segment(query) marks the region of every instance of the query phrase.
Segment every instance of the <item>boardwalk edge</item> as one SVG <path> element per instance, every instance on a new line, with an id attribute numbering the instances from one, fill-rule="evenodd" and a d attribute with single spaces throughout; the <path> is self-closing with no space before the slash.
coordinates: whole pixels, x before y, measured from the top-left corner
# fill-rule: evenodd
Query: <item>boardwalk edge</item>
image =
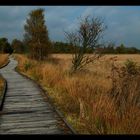
<path id="1" fill-rule="evenodd" d="M 27 79 L 33 82 L 42 92 L 46 97 L 47 95 L 47 97 L 49 101 L 49 102 L 52 106 L 56 112 L 60 117 L 62 120 L 70 130 L 72 133 L 73 134 L 77 134 L 77 133 L 72 127 L 66 120 L 62 114 L 54 105 L 51 99 L 48 95 L 47 93 L 46 95 L 46 92 L 41 85 L 29 77 L 18 70 L 18 65 L 15 69 L 15 71 Z"/>
<path id="2" fill-rule="evenodd" d="M 5 97 L 7 89 L 7 81 L 6 80 L 2 75 L 1 73 L 0 75 L 4 81 L 4 86 L 2 92 L 2 96 L 0 100 L 0 111 L 2 111 L 5 99 Z M 5 67 L 9 64 L 10 60 L 8 59 L 7 63 L 6 63 L 1 67 L 0 68 L 1 69 Z"/>

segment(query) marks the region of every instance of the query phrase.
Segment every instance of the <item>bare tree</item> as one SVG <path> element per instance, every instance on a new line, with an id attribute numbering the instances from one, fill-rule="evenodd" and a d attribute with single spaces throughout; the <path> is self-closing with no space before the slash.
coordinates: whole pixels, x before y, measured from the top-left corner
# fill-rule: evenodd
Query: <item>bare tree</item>
<path id="1" fill-rule="evenodd" d="M 101 39 L 103 31 L 104 31 L 106 27 L 104 26 L 103 22 L 100 18 L 96 17 L 97 18 L 87 16 L 83 19 L 80 20 L 79 25 L 79 29 L 74 32 L 66 32 L 66 37 L 70 44 L 75 47 L 75 52 L 73 56 L 72 63 L 72 73 L 82 69 L 82 68 L 88 64 L 93 62 L 101 57 L 99 40 Z M 93 53 L 94 54 L 89 56 L 85 54 L 88 48 L 92 49 Z"/>

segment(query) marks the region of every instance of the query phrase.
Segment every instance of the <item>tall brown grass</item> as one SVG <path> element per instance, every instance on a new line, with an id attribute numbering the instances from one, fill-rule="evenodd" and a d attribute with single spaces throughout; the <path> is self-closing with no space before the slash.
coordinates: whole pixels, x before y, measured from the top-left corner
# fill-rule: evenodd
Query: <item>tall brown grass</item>
<path id="1" fill-rule="evenodd" d="M 8 54 L 0 54 L 0 67 L 1 67 L 5 64 L 7 63 L 8 59 Z"/>
<path id="2" fill-rule="evenodd" d="M 63 112 L 66 118 L 77 131 L 78 133 L 83 134 L 140 134 L 140 108 L 136 104 L 132 104 L 128 99 L 127 102 L 127 107 L 120 113 L 122 106 L 118 106 L 116 102 L 116 98 L 110 96 L 113 88 L 113 80 L 118 80 L 115 84 L 116 88 L 114 92 L 119 92 L 120 97 L 123 97 L 123 90 L 125 93 L 129 92 L 129 98 L 134 97 L 135 95 L 140 93 L 140 87 L 138 87 L 138 80 L 134 79 L 132 83 L 129 81 L 127 86 L 125 89 L 122 83 L 124 79 L 119 78 L 118 75 L 114 76 L 111 75 L 119 69 L 113 70 L 111 57 L 113 55 L 103 57 L 99 61 L 92 65 L 87 68 L 87 71 L 80 72 L 73 75 L 69 75 L 68 69 L 71 64 L 71 55 L 65 55 L 53 55 L 51 60 L 39 62 L 29 59 L 23 55 L 15 55 L 19 63 L 18 69 L 25 74 L 29 76 L 41 84 L 43 88 L 47 90 L 49 95 L 53 100 L 55 105 Z M 131 56 L 127 56 L 119 55 L 117 61 L 112 62 L 120 66 L 123 66 L 123 62 Z M 54 64 L 54 60 L 59 60 L 57 61 Z M 136 79 L 139 79 L 138 75 Z"/>
<path id="3" fill-rule="evenodd" d="M 0 54 L 0 67 L 1 67 L 5 64 L 7 63 L 8 59 L 8 54 Z M 4 80 L 0 75 L 0 96 L 1 98 L 1 94 L 3 89 L 4 84 Z"/>

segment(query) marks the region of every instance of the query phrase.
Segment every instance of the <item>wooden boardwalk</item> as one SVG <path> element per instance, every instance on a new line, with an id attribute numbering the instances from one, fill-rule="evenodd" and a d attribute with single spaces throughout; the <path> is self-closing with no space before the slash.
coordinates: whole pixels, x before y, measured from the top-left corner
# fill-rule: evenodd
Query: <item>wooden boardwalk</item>
<path id="1" fill-rule="evenodd" d="M 72 134 L 72 133 L 65 123 L 64 123 L 60 117 L 49 103 L 44 100 L 41 94 L 41 90 L 31 81 L 22 76 L 15 71 L 15 67 L 17 66 L 17 61 L 10 57 L 10 63 L 5 67 L 1 69 L 0 68 L 0 72 L 7 81 L 8 86 L 5 98 L 4 106 L 1 114 L 0 115 L 0 134 Z"/>

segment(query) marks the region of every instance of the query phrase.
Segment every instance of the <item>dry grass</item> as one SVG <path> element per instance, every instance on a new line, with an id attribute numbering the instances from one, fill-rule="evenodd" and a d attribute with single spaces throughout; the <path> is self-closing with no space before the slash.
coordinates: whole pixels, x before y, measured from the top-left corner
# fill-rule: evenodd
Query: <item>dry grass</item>
<path id="1" fill-rule="evenodd" d="M 0 54 L 0 67 L 1 67 L 5 64 L 7 63 L 8 59 L 8 54 Z M 1 98 L 1 94 L 3 89 L 4 84 L 4 80 L 0 77 L 0 96 Z"/>
<path id="2" fill-rule="evenodd" d="M 2 78 L 0 76 L 0 97 L 1 99 L 2 89 L 3 91 L 4 82 Z"/>
<path id="3" fill-rule="evenodd" d="M 110 58 L 115 55 L 110 55 L 102 57 L 99 61 L 94 64 L 89 66 L 86 71 L 81 72 L 71 76 L 68 72 L 69 67 L 71 63 L 72 56 L 64 54 L 52 54 L 53 59 L 49 60 L 45 62 L 37 62 L 29 59 L 25 56 L 21 55 L 16 55 L 16 57 L 19 61 L 19 70 L 31 77 L 41 84 L 48 92 L 49 96 L 53 99 L 54 102 L 64 114 L 67 119 L 80 134 L 140 134 L 140 109 L 135 105 L 127 107 L 120 117 L 120 113 L 116 104 L 115 100 L 109 96 L 112 88 L 112 79 L 108 78 L 111 74 L 111 66 L 112 64 Z M 136 61 L 140 63 L 140 55 L 118 55 L 118 60 L 116 63 L 121 66 L 126 59 L 131 58 Z M 133 88 L 134 85 L 129 87 Z M 125 90 L 131 90 L 130 88 Z M 132 92 L 135 93 L 135 91 Z"/>
<path id="4" fill-rule="evenodd" d="M 1 67 L 5 64 L 7 63 L 8 59 L 8 54 L 0 54 L 0 67 Z"/>

